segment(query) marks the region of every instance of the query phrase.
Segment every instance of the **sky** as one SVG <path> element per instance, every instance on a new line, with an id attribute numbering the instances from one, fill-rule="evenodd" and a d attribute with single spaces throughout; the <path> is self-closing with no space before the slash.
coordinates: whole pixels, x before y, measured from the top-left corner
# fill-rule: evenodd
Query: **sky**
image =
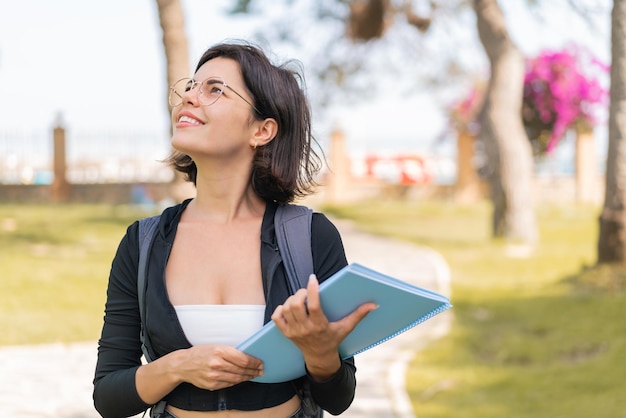
<path id="1" fill-rule="evenodd" d="M 96 1 L 72 0 L 0 0 L 0 131 L 23 132 L 46 130 L 60 121 L 69 129 L 75 131 L 116 131 L 167 132 L 169 120 L 165 102 L 166 93 L 163 51 L 155 0 L 118 0 Z M 428 148 L 445 126 L 446 120 L 427 94 L 416 94 L 407 99 L 396 92 L 402 90 L 400 86 L 377 99 L 333 110 L 336 115 L 332 123 L 344 129 L 350 148 L 357 150 L 380 148 Z M 557 48 L 571 41 L 586 45 L 604 62 L 609 62 L 609 9 L 605 7 L 604 19 L 593 29 L 562 8 L 565 0 L 543 1 L 543 9 L 551 17 L 549 21 L 533 18 L 525 8 L 526 0 L 506 0 L 503 4 L 512 36 L 522 51 L 531 56 L 543 48 Z M 205 48 L 216 42 L 231 38 L 249 38 L 253 28 L 249 20 L 223 17 L 221 13 L 231 2 L 227 0 L 183 0 L 192 66 Z M 326 125 L 316 127 L 322 134 L 332 127 Z M 303 61 L 306 68 L 305 56 L 294 56 Z M 280 46 L 272 46 L 280 56 Z M 390 138 L 382 144 L 381 138 Z M 479 63 L 485 57 L 477 57 Z"/>

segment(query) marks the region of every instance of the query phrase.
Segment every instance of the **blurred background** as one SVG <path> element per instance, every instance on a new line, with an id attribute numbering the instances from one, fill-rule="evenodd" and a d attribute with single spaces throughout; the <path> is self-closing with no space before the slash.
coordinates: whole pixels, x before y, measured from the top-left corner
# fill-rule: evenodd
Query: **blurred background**
<path id="1" fill-rule="evenodd" d="M 383 1 L 370 4 L 364 1 L 281 2 L 280 7 L 266 7 L 262 3 L 226 0 L 208 2 L 191 0 L 178 2 L 181 28 L 170 31 L 179 38 L 169 59 L 173 74 L 168 74 L 159 10 L 155 2 L 125 2 L 89 3 L 65 0 L 53 3 L 34 0 L 2 6 L 0 40 L 0 185 L 51 185 L 55 176 L 53 128 L 64 128 L 64 168 L 56 167 L 70 184 L 137 183 L 166 183 L 173 179 L 171 171 L 158 161 L 168 155 L 170 122 L 166 98 L 170 78 L 190 76 L 193 65 L 207 46 L 228 39 L 248 39 L 264 47 L 278 63 L 293 58 L 302 62 L 313 107 L 315 132 L 319 142 L 335 165 L 348 158 L 345 175 L 391 184 L 446 187 L 464 181 L 465 170 L 487 170 L 482 144 L 470 139 L 468 153 L 459 156 L 459 133 L 472 135 L 478 110 L 490 73 L 489 61 L 476 31 L 476 16 L 469 2 Z M 563 0 L 548 2 L 513 0 L 501 5 L 509 37 L 528 63 L 542 55 L 569 54 L 577 74 L 607 90 L 610 41 L 609 1 L 570 2 Z M 572 91 L 567 98 L 580 114 L 568 119 L 551 152 L 535 152 L 536 174 L 554 181 L 575 176 L 576 120 L 591 120 L 593 129 L 592 175 L 600 175 L 605 165 L 607 109 L 606 97 L 583 97 L 586 92 Z M 1 200 L 45 199 L 46 193 L 36 188 L 2 188 Z M 556 119 L 553 114 L 542 131 L 532 131 L 532 142 L 550 130 Z M 69 191 L 55 199 L 92 199 Z M 574 199 L 575 189 L 567 185 L 564 198 Z M 600 201 L 599 189 L 584 198 Z M 388 8 L 375 17 L 376 7 Z M 420 187 L 432 194 L 436 188 Z M 116 200 L 129 199 L 127 193 Z"/>
<path id="2" fill-rule="evenodd" d="M 0 371 L 28 378 L 19 385 L 0 386 L 0 405 L 33 391 L 38 371 L 26 374 L 14 357 L 32 347 L 88 347 L 82 358 L 87 366 L 81 409 L 67 409 L 73 398 L 48 414 L 13 410 L 13 416 L 88 417 L 91 364 L 101 325 L 108 271 L 118 243 L 130 223 L 195 193 L 161 161 L 170 153 L 169 84 L 189 75 L 205 48 L 226 40 L 248 40 L 261 46 L 276 63 L 288 62 L 302 69 L 313 112 L 314 134 L 326 158 L 317 193 L 303 201 L 343 224 L 343 220 L 372 235 L 390 237 L 442 255 L 451 269 L 452 324 L 446 335 L 416 348 L 406 372 L 406 390 L 416 417 L 626 417 L 624 372 L 626 363 L 625 289 L 626 224 L 625 131 L 626 69 L 625 0 L 305 0 L 165 0 L 88 2 L 75 0 L 0 2 L 0 330 Z"/>

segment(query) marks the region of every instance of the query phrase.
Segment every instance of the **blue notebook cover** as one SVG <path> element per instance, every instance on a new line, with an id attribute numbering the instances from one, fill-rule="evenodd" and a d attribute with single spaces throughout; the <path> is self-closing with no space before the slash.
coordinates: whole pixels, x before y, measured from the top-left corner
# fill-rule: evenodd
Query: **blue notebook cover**
<path id="1" fill-rule="evenodd" d="M 322 308 L 329 321 L 335 321 L 347 315 L 362 303 L 375 302 L 380 306 L 368 314 L 344 340 L 340 345 L 339 351 L 342 358 L 348 358 L 386 341 L 451 307 L 448 298 L 442 295 L 385 275 L 361 265 L 354 263 L 345 267 L 319 285 L 320 299 Z M 295 344 L 285 337 L 271 320 L 258 331 L 240 344 L 237 348 L 250 355 L 263 360 L 266 374 L 253 380 L 262 383 L 274 383 L 288 381 L 302 376 L 306 373 L 302 354 Z"/>

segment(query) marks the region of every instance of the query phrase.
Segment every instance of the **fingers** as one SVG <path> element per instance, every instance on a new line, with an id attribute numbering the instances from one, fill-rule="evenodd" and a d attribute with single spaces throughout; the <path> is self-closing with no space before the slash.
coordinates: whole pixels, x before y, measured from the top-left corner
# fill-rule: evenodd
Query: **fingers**
<path id="1" fill-rule="evenodd" d="M 349 314 L 334 324 L 338 325 L 341 329 L 342 339 L 346 337 L 358 324 L 362 320 L 372 311 L 378 308 L 378 305 L 372 302 L 369 302 L 362 304 Z"/>
<path id="2" fill-rule="evenodd" d="M 301 289 L 287 299 L 284 304 L 277 307 L 271 318 L 282 333 L 299 347 L 303 352 L 316 353 L 336 348 L 367 314 L 378 307 L 374 302 L 365 303 L 359 306 L 353 311 L 343 318 L 334 322 L 329 322 L 321 307 L 319 288 L 319 283 L 315 275 L 311 275 L 306 289 Z"/>
<path id="3" fill-rule="evenodd" d="M 301 326 L 307 322 L 309 318 L 309 311 L 307 299 L 307 295 L 308 291 L 305 289 L 300 289 L 286 300 L 283 305 L 278 306 L 271 318 L 276 322 L 294 327 L 297 326 Z"/>
<path id="4" fill-rule="evenodd" d="M 263 370 L 263 364 L 261 360 L 248 355 L 233 347 L 227 346 L 223 346 L 224 350 L 223 359 L 235 368 L 234 372 L 248 372 L 258 374 L 258 372 Z"/>
<path id="5" fill-rule="evenodd" d="M 263 374 L 263 363 L 259 360 L 240 351 L 233 347 L 227 346 L 197 346 L 191 348 L 192 354 L 183 367 L 187 370 L 187 381 L 199 387 L 206 389 L 213 390 L 228 387 L 241 382 L 250 380 Z"/>
<path id="6" fill-rule="evenodd" d="M 310 274 L 307 289 L 307 304 L 308 312 L 310 313 L 312 312 L 316 314 L 321 311 L 320 299 L 319 292 L 319 283 L 315 274 Z"/>
<path id="7" fill-rule="evenodd" d="M 301 289 L 287 299 L 283 305 L 279 305 L 273 313 L 272 318 L 282 332 L 288 337 L 294 335 L 296 327 L 300 327 L 301 331 L 307 330 L 310 331 L 318 331 L 326 329 L 329 323 L 321 307 L 319 288 L 319 283 L 315 275 L 310 274 L 307 289 Z M 345 317 L 340 320 L 336 321 L 334 328 L 337 327 L 342 331 L 346 329 L 345 335 L 341 332 L 343 338 L 369 313 L 378 307 L 375 303 L 369 302 L 361 305 Z"/>

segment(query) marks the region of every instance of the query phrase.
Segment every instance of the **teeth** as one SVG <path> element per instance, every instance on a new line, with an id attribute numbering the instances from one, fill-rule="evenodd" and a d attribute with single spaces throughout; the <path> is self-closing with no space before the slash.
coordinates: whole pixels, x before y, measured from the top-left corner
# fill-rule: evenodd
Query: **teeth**
<path id="1" fill-rule="evenodd" d="M 189 123 L 196 125 L 200 125 L 201 123 L 197 120 L 187 116 L 181 116 L 178 121 L 180 122 L 184 122 Z"/>

